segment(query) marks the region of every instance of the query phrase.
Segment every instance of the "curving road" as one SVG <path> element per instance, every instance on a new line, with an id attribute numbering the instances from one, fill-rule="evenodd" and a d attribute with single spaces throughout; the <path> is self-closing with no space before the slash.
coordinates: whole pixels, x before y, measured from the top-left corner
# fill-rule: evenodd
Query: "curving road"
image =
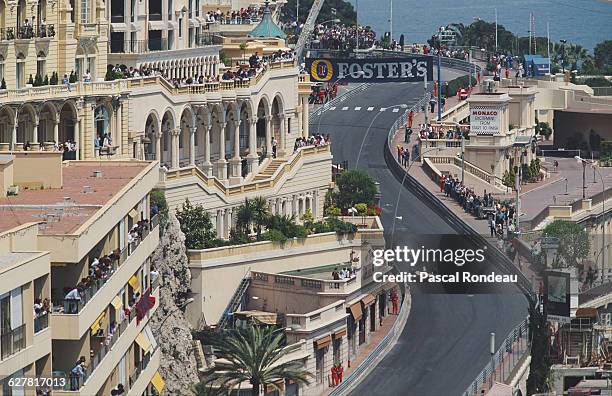
<path id="1" fill-rule="evenodd" d="M 354 395 L 374 396 L 415 395 L 460 395 L 488 362 L 490 332 L 495 332 L 498 345 L 513 327 L 527 315 L 527 301 L 517 290 L 505 291 L 498 294 L 474 295 L 423 294 L 413 289 L 412 309 L 407 323 L 397 343 L 392 349 L 351 394 Z M 378 84 L 338 105 L 335 110 L 329 110 L 321 116 L 320 132 L 332 134 L 332 150 L 335 162 L 346 161 L 354 168 L 363 141 L 363 149 L 358 166 L 365 170 L 379 182 L 381 190 L 382 221 L 386 230 L 391 230 L 395 204 L 401 184 L 387 168 L 383 155 L 383 149 L 388 130 L 399 115 L 388 110 L 377 118 L 367 137 L 366 129 L 380 108 L 402 103 L 413 105 L 423 93 L 423 83 L 401 83 L 397 84 Z M 396 222 L 395 245 L 403 245 L 409 242 L 411 234 L 456 234 L 455 230 L 438 214 L 404 187 L 398 212 L 402 219 Z M 458 73 L 445 71 L 442 78 L 454 78 Z M 315 133 L 318 119 L 311 121 L 311 131 Z M 371 106 L 375 107 L 374 111 L 364 110 Z"/>

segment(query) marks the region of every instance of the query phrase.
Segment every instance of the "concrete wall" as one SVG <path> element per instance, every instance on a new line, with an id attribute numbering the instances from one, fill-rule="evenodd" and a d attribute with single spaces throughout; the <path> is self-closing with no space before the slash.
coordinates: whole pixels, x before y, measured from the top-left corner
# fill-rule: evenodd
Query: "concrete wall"
<path id="1" fill-rule="evenodd" d="M 63 180 L 62 175 L 62 153 L 50 151 L 26 151 L 24 152 L 12 152 L 13 158 L 13 184 L 23 187 L 36 188 L 61 188 Z"/>

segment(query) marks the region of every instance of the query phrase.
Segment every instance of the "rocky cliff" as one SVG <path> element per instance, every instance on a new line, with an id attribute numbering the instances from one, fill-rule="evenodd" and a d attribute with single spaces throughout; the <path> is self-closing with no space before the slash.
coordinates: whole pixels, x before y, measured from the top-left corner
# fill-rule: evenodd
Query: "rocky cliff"
<path id="1" fill-rule="evenodd" d="M 168 225 L 152 258 L 152 265 L 159 274 L 160 284 L 160 297 L 159 306 L 155 314 L 150 321 L 152 330 L 158 343 L 162 349 L 162 353 L 159 371 L 166 383 L 165 394 L 172 395 L 190 395 L 192 385 L 198 382 L 198 374 L 197 365 L 192 345 L 191 329 L 180 308 L 190 287 L 191 277 L 186 252 L 184 235 L 174 214 L 170 212 Z"/>

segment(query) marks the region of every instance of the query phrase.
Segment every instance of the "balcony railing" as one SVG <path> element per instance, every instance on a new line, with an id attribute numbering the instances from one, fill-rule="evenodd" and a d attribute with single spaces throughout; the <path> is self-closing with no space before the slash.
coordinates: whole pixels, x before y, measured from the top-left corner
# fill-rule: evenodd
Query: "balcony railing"
<path id="1" fill-rule="evenodd" d="M 27 325 L 23 324 L 16 328 L 11 330 L 3 331 L 0 336 L 0 346 L 1 356 L 2 360 L 26 348 L 26 337 L 25 333 Z"/>
<path id="2" fill-rule="evenodd" d="M 136 241 L 131 243 L 117 254 L 116 258 L 112 260 L 111 265 L 110 273 L 106 276 L 100 279 L 93 281 L 91 285 L 80 293 L 80 299 L 54 299 L 52 304 L 56 307 L 63 307 L 63 312 L 54 312 L 58 314 L 79 314 L 87 304 L 107 282 L 111 279 L 118 269 L 128 258 L 134 254 L 141 243 L 147 237 L 151 231 L 155 230 L 159 222 L 159 215 L 155 215 L 149 223 L 149 228 L 145 227 L 142 232 L 142 237 Z"/>
<path id="3" fill-rule="evenodd" d="M 5 28 L 0 28 L 0 41 L 8 41 L 17 39 L 22 40 L 37 38 L 48 38 L 55 37 L 56 32 L 53 23 L 48 25 L 43 25 L 35 27 L 33 26 L 22 26 L 15 28 L 11 27 Z"/>
<path id="4" fill-rule="evenodd" d="M 129 385 L 128 389 L 131 389 L 138 379 L 143 371 L 147 368 L 151 360 L 151 357 L 155 354 L 159 347 L 157 346 L 144 356 L 142 361 L 136 363 L 134 371 L 129 377 Z"/>
<path id="5" fill-rule="evenodd" d="M 162 21 L 162 14 L 160 13 L 149 13 L 149 21 Z"/>
<path id="6" fill-rule="evenodd" d="M 90 356 L 90 359 L 85 376 L 79 376 L 71 373 L 67 375 L 64 372 L 58 375 L 54 375 L 55 378 L 62 378 L 66 379 L 65 385 L 63 390 L 70 391 L 77 391 L 86 384 L 87 380 L 95 374 L 96 368 L 102 364 L 103 360 L 112 349 L 125 331 L 137 317 L 137 312 L 136 307 L 142 298 L 147 298 L 150 294 L 147 290 L 134 305 L 130 307 L 129 313 L 124 319 L 116 328 L 110 337 L 106 337 L 100 343 L 101 347 Z M 156 290 L 152 286 L 149 290 Z"/>
<path id="7" fill-rule="evenodd" d="M 124 23 L 125 21 L 125 15 L 111 15 L 111 23 Z"/>
<path id="8" fill-rule="evenodd" d="M 38 316 L 34 319 L 34 332 L 37 333 L 47 328 L 49 323 L 49 313 L 47 312 L 42 315 Z"/>

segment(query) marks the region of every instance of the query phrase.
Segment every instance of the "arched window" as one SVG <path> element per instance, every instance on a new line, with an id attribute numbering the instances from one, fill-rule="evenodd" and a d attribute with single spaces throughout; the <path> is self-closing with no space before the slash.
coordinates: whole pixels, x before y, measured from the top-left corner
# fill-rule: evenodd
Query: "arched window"
<path id="1" fill-rule="evenodd" d="M 16 84 L 17 88 L 23 88 L 25 85 L 25 57 L 23 53 L 19 53 L 16 58 Z"/>
<path id="2" fill-rule="evenodd" d="M 96 130 L 96 136 L 94 136 L 94 144 L 96 144 L 96 139 L 98 140 L 97 144 L 99 145 L 104 144 L 105 140 L 111 140 L 111 132 L 109 127 L 110 123 L 109 113 L 107 109 L 104 105 L 100 105 L 95 109 L 94 116 L 94 122 Z M 108 142 L 110 145 L 110 141 Z"/>

